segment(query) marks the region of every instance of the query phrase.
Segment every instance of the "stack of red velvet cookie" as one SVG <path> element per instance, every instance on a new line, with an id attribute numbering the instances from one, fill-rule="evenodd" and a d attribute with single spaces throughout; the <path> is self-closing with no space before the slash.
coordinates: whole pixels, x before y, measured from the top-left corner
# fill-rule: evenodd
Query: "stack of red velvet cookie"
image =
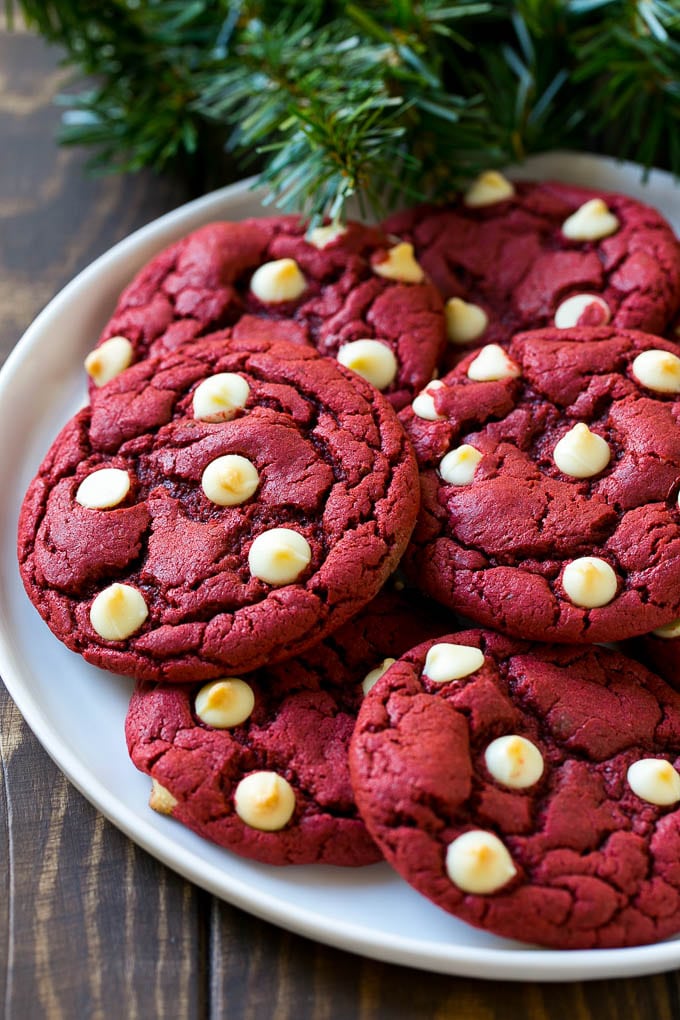
<path id="1" fill-rule="evenodd" d="M 19 560 L 28 595 L 56 636 L 92 663 L 137 679 L 126 726 L 133 763 L 152 777 L 151 805 L 239 854 L 270 863 L 368 864 L 383 856 L 417 889 L 455 915 L 498 934 L 557 947 L 620 946 L 652 941 L 680 932 L 680 693 L 644 666 L 599 642 L 643 641 L 643 656 L 664 641 L 658 669 L 673 683 L 673 639 L 680 631 L 680 355 L 671 328 L 680 307 L 680 247 L 660 215 L 630 198 L 552 184 L 512 184 L 498 174 L 485 174 L 450 208 L 416 207 L 389 220 L 383 228 L 330 225 L 308 233 L 291 217 L 211 224 L 163 251 L 130 284 L 87 362 L 92 400 L 57 436 L 25 498 L 19 526 Z M 461 630 L 455 612 L 486 629 Z"/>

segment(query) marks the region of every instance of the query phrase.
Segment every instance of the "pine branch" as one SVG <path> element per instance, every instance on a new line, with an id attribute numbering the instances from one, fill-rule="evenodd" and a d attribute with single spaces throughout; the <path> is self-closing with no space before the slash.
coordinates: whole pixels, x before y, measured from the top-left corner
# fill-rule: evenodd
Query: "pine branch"
<path id="1" fill-rule="evenodd" d="M 442 162 L 433 158 L 433 138 L 446 140 L 454 125 L 462 124 L 459 149 L 485 149 L 487 129 L 475 109 L 476 100 L 445 91 L 439 68 L 427 63 L 405 30 L 387 32 L 365 11 L 357 12 L 349 6 L 350 21 L 337 20 L 318 28 L 309 22 L 265 24 L 257 18 L 248 22 L 233 49 L 236 67 L 212 68 L 196 80 L 200 97 L 195 108 L 221 122 L 235 123 L 228 145 L 238 152 L 271 154 L 264 175 L 280 208 L 303 208 L 314 216 L 339 212 L 349 196 L 357 194 L 374 207 L 387 192 L 422 196 L 422 178 Z M 368 40 L 355 31 L 356 22 L 371 34 Z M 469 7 L 476 13 L 487 5 L 474 4 Z"/>
<path id="2" fill-rule="evenodd" d="M 65 48 L 65 62 L 91 81 L 87 90 L 65 97 L 63 142 L 92 145 L 99 169 L 135 170 L 148 165 L 161 170 L 183 159 L 201 161 L 210 130 L 245 168 L 257 162 L 277 207 L 340 216 L 350 195 L 373 207 L 405 198 L 442 197 L 478 171 L 554 146 L 593 149 L 680 171 L 680 6 L 676 0 L 356 0 L 352 2 L 313 0 L 111 0 L 4 0 L 9 17 L 16 8 L 48 40 Z"/>
<path id="3" fill-rule="evenodd" d="M 21 0 L 20 6 L 28 23 L 37 28 L 50 42 L 59 43 L 67 50 L 66 63 L 76 66 L 80 74 L 96 80 L 94 88 L 57 98 L 62 105 L 69 107 L 59 139 L 66 144 L 82 144 L 97 147 L 91 165 L 97 169 L 136 171 L 147 165 L 162 170 L 182 153 L 194 154 L 200 129 L 200 117 L 190 108 L 194 97 L 192 77 L 223 16 L 216 0 L 145 2 L 138 5 L 122 0 L 99 4 L 98 0 L 49 0 Z"/>
<path id="4" fill-rule="evenodd" d="M 670 167 L 676 174 L 680 173 L 680 139 L 677 134 L 680 123 L 680 10 L 677 4 L 654 0 L 634 3 L 610 1 L 604 8 L 606 19 L 604 25 L 592 25 L 574 36 L 574 57 L 576 66 L 573 77 L 584 93 L 585 117 L 590 125 L 589 137 L 599 137 L 601 146 L 622 158 L 631 158 L 648 168 L 655 164 Z"/>

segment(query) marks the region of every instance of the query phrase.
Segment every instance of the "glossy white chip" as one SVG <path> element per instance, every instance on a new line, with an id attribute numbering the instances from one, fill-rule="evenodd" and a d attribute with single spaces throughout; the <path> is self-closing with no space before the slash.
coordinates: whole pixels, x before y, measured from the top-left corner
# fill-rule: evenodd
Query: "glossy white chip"
<path id="1" fill-rule="evenodd" d="M 445 316 L 447 336 L 452 343 L 463 344 L 476 340 L 483 334 L 488 325 L 488 317 L 484 309 L 473 303 L 469 303 L 458 297 L 447 300 L 445 307 Z"/>
<path id="2" fill-rule="evenodd" d="M 372 263 L 372 269 L 378 275 L 385 278 L 408 283 L 421 283 L 425 277 L 424 271 L 415 258 L 413 244 L 406 242 L 401 242 L 388 250 L 385 260 Z"/>
<path id="3" fill-rule="evenodd" d="M 435 407 L 432 394 L 434 390 L 444 387 L 443 381 L 437 380 L 433 380 L 415 397 L 411 405 L 414 414 L 424 420 L 432 421 L 441 420 L 444 416 L 438 413 Z"/>
<path id="4" fill-rule="evenodd" d="M 295 794 L 289 782 L 282 776 L 272 771 L 259 771 L 246 776 L 237 786 L 234 796 L 234 801 L 236 812 L 245 824 L 252 828 L 264 831 L 276 831 L 285 827 L 290 820 L 295 810 Z"/>
<path id="5" fill-rule="evenodd" d="M 239 678 L 228 677 L 205 684 L 198 692 L 195 698 L 195 712 L 199 719 L 213 728 L 224 729 L 239 725 L 249 718 L 254 708 L 255 700 L 253 691 L 249 684 Z"/>
<path id="6" fill-rule="evenodd" d="M 152 785 L 149 800 L 149 807 L 153 810 L 160 814 L 167 815 L 171 815 L 178 802 L 172 793 L 154 778 L 151 779 Z"/>
<path id="7" fill-rule="evenodd" d="M 311 560 L 311 548 L 303 535 L 289 528 L 279 527 L 263 532 L 255 538 L 251 546 L 248 557 L 249 567 L 252 575 L 271 585 L 281 585 L 293 582 L 304 572 Z"/>
<path id="8" fill-rule="evenodd" d="M 101 387 L 126 369 L 133 362 L 134 350 L 132 343 L 126 338 L 122 336 L 114 336 L 107 340 L 88 354 L 84 363 L 85 370 L 97 387 Z"/>
<path id="9" fill-rule="evenodd" d="M 367 673 L 362 682 L 362 688 L 364 695 L 368 694 L 378 681 L 396 661 L 396 659 L 387 657 L 378 666 Z"/>
<path id="10" fill-rule="evenodd" d="M 565 566 L 562 576 L 562 585 L 567 596 L 575 605 L 585 608 L 597 608 L 610 603 L 616 594 L 618 585 L 615 572 L 607 562 L 597 557 L 582 557 L 572 561 Z"/>
<path id="11" fill-rule="evenodd" d="M 482 348 L 477 356 L 468 367 L 467 374 L 470 379 L 476 381 L 496 381 L 508 378 L 517 378 L 520 374 L 520 368 L 498 344 L 488 344 Z"/>
<path id="12" fill-rule="evenodd" d="M 512 197 L 516 193 L 513 184 L 498 171 L 486 171 L 476 178 L 463 196 L 463 204 L 471 208 L 478 208 L 494 204 Z"/>
<path id="13" fill-rule="evenodd" d="M 303 294 L 307 286 L 305 278 L 295 260 L 291 258 L 282 258 L 262 265 L 254 273 L 250 282 L 250 289 L 257 298 L 264 303 L 277 303 L 295 300 Z"/>
<path id="14" fill-rule="evenodd" d="M 198 420 L 209 422 L 220 422 L 230 420 L 236 415 L 237 411 L 245 407 L 250 393 L 250 386 L 243 377 L 235 373 L 217 373 L 202 381 L 194 392 L 192 407 L 194 417 Z"/>
<path id="15" fill-rule="evenodd" d="M 105 640 L 124 640 L 140 628 L 148 616 L 148 608 L 141 592 L 136 588 L 126 584 L 114 583 L 97 595 L 90 608 L 90 621 L 95 631 Z"/>
<path id="16" fill-rule="evenodd" d="M 79 486 L 75 496 L 76 502 L 89 509 L 107 509 L 118 505 L 126 498 L 130 489 L 130 477 L 127 471 L 115 468 L 103 468 L 93 472 L 84 479 Z"/>
<path id="17" fill-rule="evenodd" d="M 519 735 L 511 734 L 493 740 L 485 750 L 485 763 L 491 775 L 500 783 L 514 789 L 523 789 L 533 785 L 541 778 L 544 768 L 543 756 L 534 743 Z"/>
<path id="18" fill-rule="evenodd" d="M 609 463 L 611 456 L 611 451 L 607 442 L 602 437 L 591 431 L 585 423 L 578 423 L 563 436 L 556 445 L 553 452 L 554 461 L 559 470 L 571 477 L 580 478 L 592 477 L 604 469 Z"/>
<path id="19" fill-rule="evenodd" d="M 605 325 L 611 320 L 611 311 L 608 304 L 598 295 L 581 293 L 573 295 L 562 302 L 556 310 L 554 318 L 554 325 L 560 329 L 570 328 L 578 325 L 579 320 L 585 311 L 592 306 L 597 311 L 598 325 Z"/>
<path id="20" fill-rule="evenodd" d="M 659 349 L 652 349 L 643 352 L 635 358 L 632 364 L 632 371 L 637 380 L 645 387 L 663 393 L 680 393 L 680 357 L 670 352 Z"/>
<path id="21" fill-rule="evenodd" d="M 216 505 L 225 506 L 239 505 L 251 497 L 257 489 L 259 482 L 259 474 L 253 463 L 245 457 L 238 455 L 226 455 L 218 458 L 208 464 L 202 474 L 201 486 L 207 498 Z"/>
<path id="22" fill-rule="evenodd" d="M 347 233 L 347 228 L 338 222 L 333 222 L 327 225 L 316 227 L 309 232 L 307 236 L 307 242 L 318 249 L 322 249 L 333 242 L 333 241 Z"/>
<path id="23" fill-rule="evenodd" d="M 517 870 L 507 849 L 500 839 L 493 833 L 481 830 L 472 830 L 465 833 L 448 845 L 446 853 L 446 868 L 448 876 L 455 885 L 465 892 L 484 895 L 492 893 L 503 887 L 517 874 Z"/>
<path id="24" fill-rule="evenodd" d="M 483 454 L 469 444 L 464 444 L 448 452 L 442 459 L 439 466 L 439 473 L 443 480 L 450 484 L 460 486 L 470 484 L 473 479 L 477 466 L 482 459 Z"/>
<path id="25" fill-rule="evenodd" d="M 423 669 L 423 676 L 435 683 L 444 683 L 463 678 L 477 671 L 484 664 L 484 656 L 480 649 L 474 647 L 445 642 L 434 644 L 428 651 Z"/>
<path id="26" fill-rule="evenodd" d="M 595 198 L 586 202 L 562 223 L 562 234 L 570 240 L 579 241 L 590 241 L 602 239 L 615 233 L 620 225 L 618 218 L 612 213 L 602 198 Z"/>
<path id="27" fill-rule="evenodd" d="M 650 758 L 636 761 L 629 768 L 627 772 L 627 781 L 633 792 L 642 799 L 650 803 L 661 806 L 667 806 L 680 801 L 680 774 L 667 760 Z"/>
<path id="28" fill-rule="evenodd" d="M 385 344 L 375 339 L 360 339 L 343 345 L 338 352 L 337 359 L 339 363 L 360 375 L 379 390 L 385 389 L 393 382 L 398 370 L 398 363 L 393 351 Z"/>

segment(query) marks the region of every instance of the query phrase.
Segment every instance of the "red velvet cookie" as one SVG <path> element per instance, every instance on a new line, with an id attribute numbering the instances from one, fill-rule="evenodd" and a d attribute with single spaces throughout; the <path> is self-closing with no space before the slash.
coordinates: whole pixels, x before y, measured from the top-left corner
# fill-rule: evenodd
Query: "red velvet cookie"
<path id="1" fill-rule="evenodd" d="M 414 245 L 417 257 L 445 299 L 456 299 L 447 313 L 454 347 L 449 350 L 449 361 L 463 348 L 492 342 L 504 345 L 520 330 L 551 326 L 604 325 L 643 329 L 651 333 L 663 333 L 680 305 L 680 248 L 670 227 L 657 211 L 629 197 L 552 182 L 507 182 L 497 174 L 485 175 L 454 205 L 447 207 L 420 206 L 393 216 L 383 226 Z"/>
<path id="2" fill-rule="evenodd" d="M 55 440 L 26 496 L 19 521 L 19 561 L 27 593 L 56 636 L 95 665 L 144 679 L 182 681 L 215 677 L 227 670 L 246 671 L 296 654 L 348 619 L 375 595 L 398 562 L 414 524 L 418 504 L 417 470 L 410 446 L 391 406 L 372 386 L 307 347 L 264 341 L 229 341 L 217 334 L 169 355 L 140 362 L 95 393 L 92 406 L 80 411 Z"/>
<path id="3" fill-rule="evenodd" d="M 415 445 L 421 469 L 422 509 L 405 564 L 412 578 L 431 596 L 480 623 L 517 636 L 549 641 L 616 641 L 652 630 L 680 615 L 680 511 L 677 504 L 680 475 L 680 362 L 671 343 L 639 332 L 603 327 L 598 329 L 546 330 L 516 335 L 507 352 L 493 344 L 469 355 L 442 381 L 433 383 L 400 416 Z"/>
<path id="4" fill-rule="evenodd" d="M 412 643 L 441 632 L 437 625 L 440 614 L 423 600 L 383 591 L 356 617 L 299 658 L 249 674 L 245 681 L 233 678 L 213 682 L 202 688 L 195 685 L 139 685 L 132 698 L 126 722 L 127 745 L 134 764 L 154 779 L 151 806 L 173 816 L 199 834 L 246 857 L 273 864 L 327 863 L 347 866 L 369 864 L 381 857 L 357 813 L 349 777 L 348 746 L 365 686 Z"/>
<path id="5" fill-rule="evenodd" d="M 370 831 L 389 862 L 420 892 L 461 919 L 499 935 L 558 948 L 612 947 L 646 943 L 676 934 L 680 926 L 680 695 L 639 664 L 607 649 L 528 644 L 483 631 L 466 631 L 419 646 L 392 666 L 362 703 L 350 750 L 350 767 L 357 803 Z"/>
<path id="6" fill-rule="evenodd" d="M 324 355 L 338 358 L 380 388 L 397 408 L 403 406 L 432 376 L 445 344 L 444 310 L 438 293 L 403 247 L 394 254 L 391 243 L 378 229 L 352 223 L 338 236 L 328 227 L 306 236 L 304 225 L 291 216 L 274 218 L 212 223 L 187 236 L 154 258 L 123 292 L 116 309 L 86 364 L 94 381 L 108 380 L 118 371 L 154 351 L 176 349 L 189 340 L 225 326 L 232 326 L 236 337 L 283 339 L 314 346 Z"/>

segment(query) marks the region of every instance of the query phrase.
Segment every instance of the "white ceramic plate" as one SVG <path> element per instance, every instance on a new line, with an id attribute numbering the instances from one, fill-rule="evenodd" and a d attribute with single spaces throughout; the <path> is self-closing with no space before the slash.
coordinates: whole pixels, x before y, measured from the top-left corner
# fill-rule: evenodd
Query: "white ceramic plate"
<path id="1" fill-rule="evenodd" d="M 110 314 L 116 297 L 133 273 L 159 249 L 205 222 L 219 218 L 236 219 L 261 213 L 259 198 L 245 182 L 219 191 L 168 214 L 121 242 L 84 271 L 54 299 L 27 332 L 0 374 L 0 433 L 3 437 L 0 486 L 5 498 L 0 510 L 0 670 L 9 690 L 39 741 L 80 791 L 134 841 L 175 870 L 216 895 L 260 917 L 323 942 L 384 960 L 452 974 L 511 980 L 572 980 L 645 974 L 680 967 L 680 939 L 641 948 L 566 952 L 537 949 L 484 934 L 445 914 L 414 892 L 383 864 L 356 870 L 320 866 L 280 869 L 247 862 L 196 837 L 180 825 L 148 809 L 149 780 L 131 765 L 126 752 L 123 726 L 131 685 L 127 680 L 92 668 L 54 639 L 25 597 L 15 562 L 16 521 L 22 496 L 55 434 L 86 397 L 82 361 Z M 657 206 L 680 233 L 680 192 L 669 175 L 655 171 L 644 186 L 639 168 L 589 156 L 557 153 L 535 159 L 516 171 L 518 177 L 548 177 L 630 193 Z"/>

